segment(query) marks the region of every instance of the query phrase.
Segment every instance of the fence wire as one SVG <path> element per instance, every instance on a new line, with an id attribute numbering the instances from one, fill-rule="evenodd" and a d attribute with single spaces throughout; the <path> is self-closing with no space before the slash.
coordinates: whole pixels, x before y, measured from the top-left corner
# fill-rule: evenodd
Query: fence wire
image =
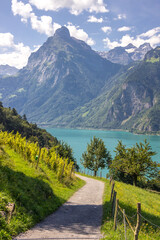
<path id="1" fill-rule="evenodd" d="M 160 226 L 157 225 L 153 223 L 149 220 L 145 218 L 145 217 L 140 214 L 141 217 L 146 221 L 152 225 L 160 229 Z"/>

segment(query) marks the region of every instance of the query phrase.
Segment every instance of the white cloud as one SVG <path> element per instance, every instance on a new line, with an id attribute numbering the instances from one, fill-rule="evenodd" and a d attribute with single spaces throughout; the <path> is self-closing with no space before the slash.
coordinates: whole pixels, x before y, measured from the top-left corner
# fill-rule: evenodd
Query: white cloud
<path id="1" fill-rule="evenodd" d="M 86 11 L 99 13 L 99 12 L 103 13 L 108 12 L 108 9 L 106 8 L 106 4 L 103 3 L 103 0 L 44 0 L 29 0 L 30 4 L 34 5 L 35 6 L 39 9 L 47 11 L 50 10 L 54 11 L 58 11 L 63 8 L 65 8 L 69 9 L 72 14 L 77 15 L 84 11 L 84 10 Z"/>
<path id="2" fill-rule="evenodd" d="M 84 41 L 89 45 L 91 46 L 95 44 L 94 40 L 91 38 L 89 38 L 88 34 L 82 29 L 77 26 L 75 26 L 71 23 L 68 23 L 68 25 L 66 27 L 69 29 L 70 33 L 71 36 Z"/>
<path id="3" fill-rule="evenodd" d="M 145 33 L 144 33 L 139 36 L 143 38 L 148 38 L 152 37 L 158 33 L 160 32 L 160 27 L 155 27 L 157 28 L 154 28 L 150 30 Z"/>
<path id="4" fill-rule="evenodd" d="M 3 65 L 7 64 L 11 66 L 14 66 L 18 68 L 21 68 L 27 64 L 28 58 L 29 57 L 31 53 L 31 49 L 27 46 L 23 46 L 25 45 L 22 43 L 15 44 L 14 41 L 14 36 L 10 33 L 0 33 L 0 66 L 1 64 Z M 3 53 L 4 52 L 6 53 Z"/>
<path id="5" fill-rule="evenodd" d="M 14 15 L 20 15 L 21 17 L 21 21 L 25 23 L 30 19 L 32 29 L 36 30 L 37 32 L 45 34 L 48 36 L 49 36 L 53 35 L 57 28 L 61 27 L 58 23 L 54 23 L 52 22 L 52 18 L 49 16 L 44 16 L 38 17 L 33 13 L 32 8 L 30 4 L 24 4 L 23 2 L 19 1 L 19 2 L 16 0 L 12 0 L 12 11 Z"/>
<path id="6" fill-rule="evenodd" d="M 137 37 L 133 37 L 127 34 L 122 37 L 119 42 L 117 41 L 110 41 L 110 39 L 108 38 L 103 39 L 103 41 L 106 47 L 110 49 L 114 48 L 115 47 L 120 46 L 124 47 L 130 43 L 131 43 L 135 46 L 138 47 L 143 44 L 147 42 L 147 43 L 151 43 L 150 44 L 153 48 L 160 44 L 160 27 L 156 27 L 158 28 L 154 28 L 146 32 L 136 36 Z"/>
<path id="7" fill-rule="evenodd" d="M 0 47 L 12 47 L 14 45 L 13 41 L 14 37 L 11 33 L 0 33 Z"/>
<path id="8" fill-rule="evenodd" d="M 48 36 L 49 36 L 53 35 L 56 30 L 57 29 L 61 27 L 62 26 L 57 23 L 52 23 L 52 18 L 49 16 L 41 16 L 38 20 L 38 17 L 33 13 L 32 12 L 31 19 L 31 23 L 32 29 L 37 30 L 38 32 L 46 34 Z"/>
<path id="9" fill-rule="evenodd" d="M 101 28 L 102 31 L 106 33 L 110 33 L 112 30 L 113 29 L 109 26 L 105 26 Z"/>
<path id="10" fill-rule="evenodd" d="M 86 21 L 93 23 L 93 22 L 96 23 L 102 23 L 103 22 L 103 18 L 97 18 L 94 16 L 89 16 L 88 20 Z"/>
<path id="11" fill-rule="evenodd" d="M 126 19 L 127 18 L 126 14 L 117 14 L 119 15 L 115 18 L 113 19 L 115 20 L 119 20 Z"/>
<path id="12" fill-rule="evenodd" d="M 21 20 L 23 22 L 27 22 L 27 20 L 30 16 L 32 11 L 32 8 L 30 4 L 24 4 L 22 1 L 18 2 L 16 1 L 18 0 L 12 0 L 12 11 L 15 17 L 15 15 L 20 15 L 22 17 Z"/>
<path id="13" fill-rule="evenodd" d="M 112 49 L 119 46 L 119 43 L 116 41 L 109 41 L 111 40 L 107 37 L 108 38 L 103 39 L 104 44 L 106 48 Z"/>
<path id="14" fill-rule="evenodd" d="M 124 26 L 119 28 L 116 30 L 120 32 L 130 31 L 131 29 L 131 27 Z"/>

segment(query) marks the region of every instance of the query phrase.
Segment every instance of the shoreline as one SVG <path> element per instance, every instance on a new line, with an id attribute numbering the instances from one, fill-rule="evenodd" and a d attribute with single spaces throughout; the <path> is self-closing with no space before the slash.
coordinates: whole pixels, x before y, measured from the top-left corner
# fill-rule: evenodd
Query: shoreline
<path id="1" fill-rule="evenodd" d="M 146 132 L 135 130 L 136 131 L 132 130 L 120 129 L 115 129 L 99 128 L 87 128 L 83 127 L 85 128 L 81 127 L 66 127 L 55 126 L 44 124 L 38 124 L 39 127 L 47 129 L 48 128 L 66 129 L 79 130 L 87 130 L 102 131 L 110 131 L 117 132 L 115 131 L 120 132 L 126 132 L 131 133 L 135 135 L 140 135 L 155 136 L 160 136 L 160 132 Z"/>

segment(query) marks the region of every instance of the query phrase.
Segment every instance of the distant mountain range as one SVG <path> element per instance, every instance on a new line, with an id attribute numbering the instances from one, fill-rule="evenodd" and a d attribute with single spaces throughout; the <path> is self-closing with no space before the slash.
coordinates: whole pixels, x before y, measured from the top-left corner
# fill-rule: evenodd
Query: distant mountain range
<path id="1" fill-rule="evenodd" d="M 139 132 L 156 132 L 160 131 L 160 46 L 155 49 L 150 51 L 146 55 L 144 60 L 140 64 L 136 64 L 132 66 L 128 67 L 128 66 L 121 70 L 118 74 L 111 78 L 112 86 L 113 87 L 109 88 L 106 82 L 105 90 L 99 96 L 83 106 L 73 111 L 68 115 L 62 117 L 58 119 L 54 124 L 60 127 L 65 126 L 71 127 L 88 128 L 117 129 L 122 129 Z"/>
<path id="2" fill-rule="evenodd" d="M 45 124 L 49 123 L 58 117 L 83 105 L 99 95 L 109 78 L 118 72 L 121 66 L 113 63 L 101 57 L 84 42 L 80 40 L 71 37 L 67 28 L 63 27 L 57 30 L 54 36 L 47 39 L 47 41 L 42 45 L 38 51 L 31 54 L 26 67 L 19 71 L 17 76 L 6 78 L 1 80 L 0 91 L 3 102 L 5 106 L 15 107 L 19 113 L 23 114 L 25 113 L 30 121 L 34 121 Z"/>
<path id="3" fill-rule="evenodd" d="M 12 67 L 8 65 L 0 65 L 0 76 L 6 76 L 10 75 L 8 76 L 16 74 L 17 73 L 19 69 L 18 69 L 14 67 Z"/>
<path id="4" fill-rule="evenodd" d="M 152 49 L 152 48 L 149 43 L 145 43 L 139 46 L 141 47 L 138 48 L 136 47 L 132 44 L 130 44 L 125 47 L 117 47 L 107 52 L 98 52 L 100 56 L 101 56 L 114 63 L 116 63 L 126 65 L 134 61 L 140 61 L 144 59 L 146 53 Z"/>
<path id="5" fill-rule="evenodd" d="M 140 131 L 156 132 L 160 131 L 160 48 L 152 49 L 147 43 L 137 48 L 130 44 L 125 49 L 117 48 L 129 55 L 132 60 L 128 65 L 122 65 L 114 63 L 102 57 L 94 51 L 84 42 L 75 38 L 71 37 L 67 28 L 63 27 L 56 31 L 55 35 L 48 38 L 38 51 L 31 54 L 27 66 L 20 70 L 16 76 L 5 77 L 0 79 L 0 94 L 1 100 L 5 106 L 15 107 L 20 114 L 26 114 L 29 120 L 45 126 L 83 128 L 123 129 L 127 130 Z M 141 62 L 137 58 L 144 58 Z M 148 52 L 144 57 L 144 51 Z"/>

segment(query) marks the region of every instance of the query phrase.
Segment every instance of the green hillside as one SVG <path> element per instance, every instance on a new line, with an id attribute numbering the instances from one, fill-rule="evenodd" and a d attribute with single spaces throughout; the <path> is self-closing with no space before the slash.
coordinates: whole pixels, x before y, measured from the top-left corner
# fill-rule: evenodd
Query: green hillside
<path id="1" fill-rule="evenodd" d="M 156 133 L 160 132 L 160 96 L 160 48 L 158 47 L 146 53 L 144 61 L 125 68 L 125 69 L 110 79 L 111 84 L 106 83 L 104 90 L 99 96 L 83 106 L 78 108 L 66 115 L 62 116 L 56 120 L 52 121 L 53 126 L 70 127 L 108 129 L 122 129 L 137 132 L 145 132 Z"/>
<path id="2" fill-rule="evenodd" d="M 2 102 L 0 102 L 0 130 L 5 131 L 12 132 L 12 130 L 15 134 L 17 131 L 24 137 L 26 137 L 26 139 L 36 142 L 37 141 L 41 147 L 45 147 L 43 146 L 49 147 L 59 144 L 59 143 L 56 137 L 54 137 L 48 133 L 47 132 L 47 131 L 36 126 L 38 125 L 31 123 L 30 124 L 27 120 L 26 116 L 24 115 L 21 117 L 17 112 L 15 108 L 11 109 L 12 108 L 4 108 L 2 104 Z"/>
<path id="3" fill-rule="evenodd" d="M 35 164 L 32 162 L 24 159 L 21 154 L 17 153 L 7 145 L 6 145 L 1 140 L 0 149 L 0 227 L 0 239 L 10 239 L 20 233 L 25 231 L 30 228 L 36 223 L 45 218 L 45 217 L 53 212 L 61 205 L 79 188 L 83 185 L 82 181 L 77 179 L 72 176 L 69 182 L 61 181 L 63 182 L 58 181 L 57 172 L 52 169 L 50 165 L 45 163 L 44 161 L 40 161 L 37 169 L 35 168 Z M 12 216 L 11 220 L 9 223 L 9 213 L 6 206 L 10 203 L 15 203 L 15 209 Z"/>
<path id="4" fill-rule="evenodd" d="M 115 190 L 117 193 L 117 199 L 119 199 L 119 204 L 121 209 L 125 209 L 125 212 L 134 230 L 135 229 L 137 217 L 136 215 L 137 209 L 137 203 L 140 202 L 141 204 L 141 214 L 143 218 L 141 218 L 141 225 L 139 235 L 139 240 L 159 240 L 160 234 L 160 208 L 159 210 L 160 202 L 160 194 L 155 193 L 146 191 L 146 190 L 119 182 L 115 182 Z M 114 222 L 111 216 L 111 204 L 110 200 L 111 186 L 108 180 L 104 180 L 105 182 L 104 205 L 104 211 L 102 231 L 103 231 L 105 240 L 117 240 L 124 239 L 124 233 L 123 216 L 119 210 L 118 214 L 118 222 L 116 231 L 113 230 L 113 226 Z M 127 223 L 127 239 L 134 239 L 134 235 L 131 229 Z"/>

